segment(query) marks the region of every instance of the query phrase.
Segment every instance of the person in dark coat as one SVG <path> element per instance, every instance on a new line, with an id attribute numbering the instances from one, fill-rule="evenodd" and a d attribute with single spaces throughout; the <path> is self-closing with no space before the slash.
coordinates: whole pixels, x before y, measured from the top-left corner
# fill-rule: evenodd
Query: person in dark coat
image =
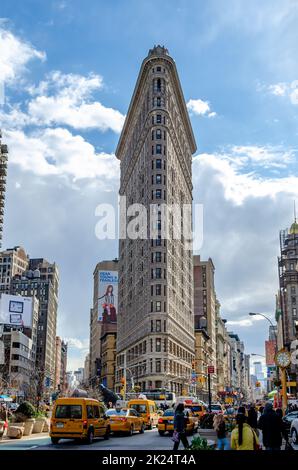
<path id="1" fill-rule="evenodd" d="M 178 438 L 178 440 L 174 442 L 174 445 L 173 450 L 178 450 L 179 445 L 181 440 L 185 448 L 189 448 L 189 444 L 186 435 L 186 429 L 187 417 L 185 416 L 184 409 L 184 405 L 183 403 L 179 403 L 176 408 L 174 418 L 174 431 L 176 431 Z"/>
<path id="2" fill-rule="evenodd" d="M 253 405 L 251 405 L 248 411 L 247 419 L 247 423 L 255 430 L 257 429 L 258 417 L 257 411 Z"/>
<path id="3" fill-rule="evenodd" d="M 273 409 L 272 403 L 268 402 L 265 406 L 264 411 L 260 418 L 258 422 L 258 429 L 262 430 L 263 436 L 263 444 L 266 450 L 280 450 L 282 442 L 282 422 L 280 418 Z"/>

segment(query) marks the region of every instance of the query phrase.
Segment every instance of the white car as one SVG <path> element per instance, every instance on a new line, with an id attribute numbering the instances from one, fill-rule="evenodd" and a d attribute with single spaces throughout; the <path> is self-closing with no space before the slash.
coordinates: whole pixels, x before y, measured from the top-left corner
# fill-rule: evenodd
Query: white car
<path id="1" fill-rule="evenodd" d="M 298 418 L 296 418 L 292 421 L 290 431 L 290 435 L 292 439 L 292 443 L 295 445 L 298 445 Z"/>

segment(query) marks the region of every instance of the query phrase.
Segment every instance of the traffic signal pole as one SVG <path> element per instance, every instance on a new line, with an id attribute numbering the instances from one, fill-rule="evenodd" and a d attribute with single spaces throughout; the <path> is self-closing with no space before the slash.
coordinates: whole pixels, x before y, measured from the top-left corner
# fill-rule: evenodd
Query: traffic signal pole
<path id="1" fill-rule="evenodd" d="M 212 374 L 208 373 L 208 399 L 209 411 L 211 414 L 211 403 L 212 399 L 211 394 L 211 375 Z"/>

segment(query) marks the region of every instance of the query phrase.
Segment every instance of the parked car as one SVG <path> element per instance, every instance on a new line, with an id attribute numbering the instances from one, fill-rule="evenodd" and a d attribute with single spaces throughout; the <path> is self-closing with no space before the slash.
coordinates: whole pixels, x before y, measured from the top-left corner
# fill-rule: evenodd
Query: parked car
<path id="1" fill-rule="evenodd" d="M 53 444 L 58 444 L 60 439 L 78 439 L 87 443 L 91 444 L 94 438 L 98 437 L 109 438 L 110 430 L 110 425 L 108 417 L 106 415 L 106 409 L 103 403 L 91 398 L 58 398 L 55 403 L 52 414 L 50 428 L 50 436 Z"/>
<path id="2" fill-rule="evenodd" d="M 282 419 L 284 423 L 285 429 L 288 433 L 290 432 L 291 424 L 294 419 L 298 418 L 298 409 L 297 411 L 293 411 L 286 414 Z"/>
<path id="3" fill-rule="evenodd" d="M 294 418 L 291 424 L 290 431 L 290 435 L 292 439 L 292 443 L 296 445 L 298 445 L 298 418 Z"/>
<path id="4" fill-rule="evenodd" d="M 109 418 L 110 424 L 110 428 L 112 432 L 124 432 L 130 434 L 128 435 L 133 435 L 134 431 L 138 431 L 143 434 L 145 429 L 144 419 L 133 409 L 110 409 L 105 413 Z"/>

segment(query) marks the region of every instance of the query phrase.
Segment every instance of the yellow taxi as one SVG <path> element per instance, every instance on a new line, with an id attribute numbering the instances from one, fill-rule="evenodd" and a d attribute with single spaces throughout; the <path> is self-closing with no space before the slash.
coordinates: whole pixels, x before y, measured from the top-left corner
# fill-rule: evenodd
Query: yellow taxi
<path id="1" fill-rule="evenodd" d="M 58 444 L 60 439 L 76 439 L 91 444 L 94 438 L 101 437 L 108 440 L 110 432 L 110 425 L 108 417 L 106 415 L 106 409 L 104 405 L 97 400 L 89 398 L 67 398 L 58 398 L 55 403 L 53 408 L 50 426 L 50 436 L 53 444 Z"/>
<path id="2" fill-rule="evenodd" d="M 200 419 L 207 413 L 207 409 L 205 405 L 197 403 L 193 403 L 188 406 L 189 408 L 193 413 L 196 416 Z"/>
<path id="3" fill-rule="evenodd" d="M 163 416 L 159 417 L 157 426 L 158 430 L 160 436 L 163 436 L 167 431 L 169 434 L 173 434 L 174 428 L 174 416 L 175 412 L 174 409 L 169 409 L 164 412 Z M 192 434 L 198 431 L 199 425 L 199 418 L 188 408 L 184 411 L 187 422 L 186 427 L 186 431 L 188 434 Z"/>
<path id="4" fill-rule="evenodd" d="M 133 409 L 109 409 L 105 414 L 109 417 L 110 427 L 111 431 L 115 433 L 118 432 L 123 432 L 127 433 L 131 436 L 135 431 L 139 431 L 140 433 L 144 433 L 145 428 L 144 419 Z"/>
<path id="5" fill-rule="evenodd" d="M 157 410 L 156 404 L 154 401 L 145 399 L 131 399 L 127 405 L 128 409 L 133 409 L 143 418 L 145 426 L 150 429 L 157 425 L 159 416 Z"/>

